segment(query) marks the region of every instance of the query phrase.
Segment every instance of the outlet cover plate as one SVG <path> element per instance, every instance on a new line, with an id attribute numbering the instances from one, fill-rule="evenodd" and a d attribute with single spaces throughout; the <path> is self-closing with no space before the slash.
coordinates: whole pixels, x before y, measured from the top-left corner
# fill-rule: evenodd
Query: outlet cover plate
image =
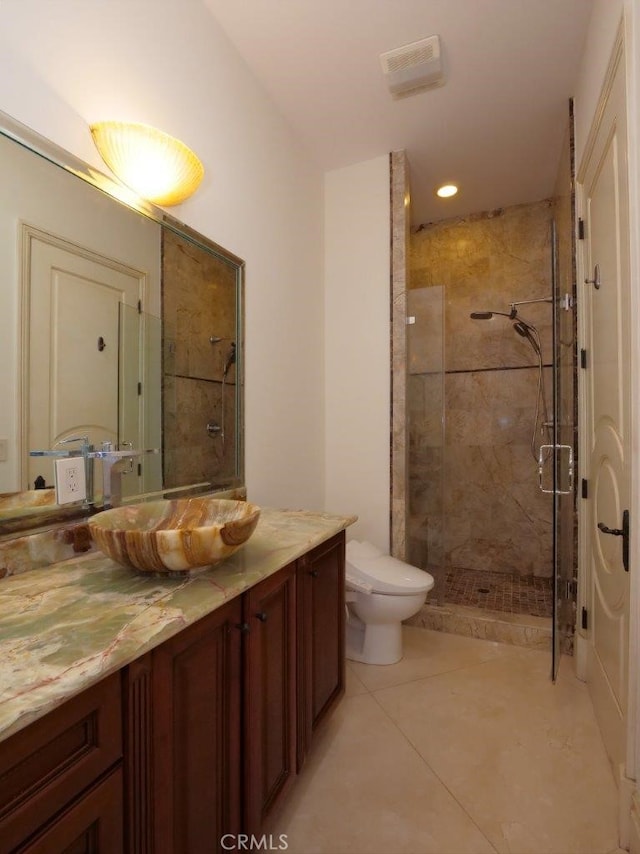
<path id="1" fill-rule="evenodd" d="M 86 500 L 86 482 L 84 461 L 82 457 L 72 457 L 55 460 L 55 479 L 56 501 L 60 505 Z"/>

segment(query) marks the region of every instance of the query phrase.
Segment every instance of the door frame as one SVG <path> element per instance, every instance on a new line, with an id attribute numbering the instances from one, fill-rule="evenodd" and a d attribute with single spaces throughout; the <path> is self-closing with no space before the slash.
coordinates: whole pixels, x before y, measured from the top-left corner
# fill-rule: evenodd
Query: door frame
<path id="1" fill-rule="evenodd" d="M 630 507 L 631 522 L 630 559 L 628 687 L 625 766 L 613 769 L 619 793 L 619 845 L 627 845 L 636 825 L 635 838 L 640 849 L 640 818 L 631 814 L 632 798 L 640 807 L 640 793 L 635 789 L 640 765 L 640 721 L 637 716 L 640 705 L 640 679 L 636 673 L 640 655 L 640 353 L 640 217 L 639 194 L 640 169 L 636 149 L 640 135 L 640 115 L 634 102 L 638 95 L 634 49 L 640 41 L 640 33 L 635 33 L 631 18 L 635 17 L 636 28 L 640 22 L 637 15 L 625 14 L 617 33 L 588 136 L 576 175 L 576 196 L 578 217 L 584 209 L 583 183 L 585 168 L 591 154 L 618 63 L 623 60 L 626 88 L 629 204 L 630 324 L 630 446 L 631 484 Z M 577 676 L 586 682 L 588 631 L 581 628 L 580 610 L 588 605 L 590 578 L 588 555 L 589 532 L 583 508 L 585 499 L 579 499 L 581 506 L 578 512 L 578 617 L 576 630 L 575 663 Z M 585 251 L 577 251 L 578 323 L 578 348 L 582 348 L 586 340 L 586 321 L 582 294 L 589 271 L 585 269 Z M 587 416 L 583 375 L 578 368 L 578 436 L 584 436 Z M 585 452 L 581 441 L 579 447 L 578 477 L 583 478 L 585 471 Z M 577 246 L 583 248 L 584 244 L 578 238 Z"/>

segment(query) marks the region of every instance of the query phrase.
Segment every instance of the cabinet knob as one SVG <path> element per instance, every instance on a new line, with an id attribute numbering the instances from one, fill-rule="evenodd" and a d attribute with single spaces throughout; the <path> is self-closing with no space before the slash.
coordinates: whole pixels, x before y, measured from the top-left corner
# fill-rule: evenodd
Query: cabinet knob
<path id="1" fill-rule="evenodd" d="M 268 617 L 267 613 L 263 612 L 256 613 L 256 618 L 262 622 L 266 622 Z"/>
<path id="2" fill-rule="evenodd" d="M 311 569 L 313 570 L 309 570 L 309 575 L 314 578 L 318 577 L 319 573 L 320 572 L 316 569 Z"/>
<path id="3" fill-rule="evenodd" d="M 247 633 L 250 632 L 250 626 L 248 623 L 244 622 L 245 623 L 240 623 L 235 625 L 235 627 L 243 633 Z"/>

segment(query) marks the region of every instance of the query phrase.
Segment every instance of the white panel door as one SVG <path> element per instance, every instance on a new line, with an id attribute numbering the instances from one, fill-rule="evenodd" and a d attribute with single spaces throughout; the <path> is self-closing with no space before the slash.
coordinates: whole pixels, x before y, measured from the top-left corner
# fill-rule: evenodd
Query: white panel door
<path id="1" fill-rule="evenodd" d="M 90 443 L 98 447 L 105 441 L 117 443 L 130 442 L 139 449 L 142 441 L 138 384 L 140 377 L 138 303 L 141 288 L 140 273 L 84 253 L 82 249 L 32 237 L 30 241 L 30 314 L 28 442 L 30 450 L 53 449 L 60 441 L 73 436 L 87 436 Z M 49 486 L 54 482 L 51 459 L 29 457 L 29 487 L 40 474 Z M 133 473 L 122 481 L 125 494 L 138 491 L 137 474 Z M 96 488 L 100 488 L 100 464 L 96 463 Z"/>
<path id="2" fill-rule="evenodd" d="M 628 681 L 629 609 L 629 574 L 623 563 L 623 516 L 630 506 L 630 415 L 629 238 L 624 58 L 621 52 L 603 112 L 599 117 L 596 135 L 581 177 L 585 236 L 585 270 L 591 282 L 584 284 L 585 343 L 587 366 L 583 373 L 586 409 L 585 434 L 581 439 L 590 495 L 582 505 L 586 512 L 588 581 L 588 651 L 587 676 L 598 720 L 610 758 L 616 766 L 623 765 L 625 757 Z"/>

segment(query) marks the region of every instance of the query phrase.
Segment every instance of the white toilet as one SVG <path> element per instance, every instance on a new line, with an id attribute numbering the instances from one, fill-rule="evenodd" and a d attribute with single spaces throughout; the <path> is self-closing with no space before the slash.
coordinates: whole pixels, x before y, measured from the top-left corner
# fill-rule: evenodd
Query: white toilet
<path id="1" fill-rule="evenodd" d="M 370 664 L 383 665 L 395 663 L 402 658 L 401 622 L 416 614 L 425 601 L 427 593 L 434 587 L 434 579 L 429 573 L 394 558 L 369 543 L 351 540 L 346 544 L 346 598 L 347 604 L 346 655 L 348 659 Z"/>

